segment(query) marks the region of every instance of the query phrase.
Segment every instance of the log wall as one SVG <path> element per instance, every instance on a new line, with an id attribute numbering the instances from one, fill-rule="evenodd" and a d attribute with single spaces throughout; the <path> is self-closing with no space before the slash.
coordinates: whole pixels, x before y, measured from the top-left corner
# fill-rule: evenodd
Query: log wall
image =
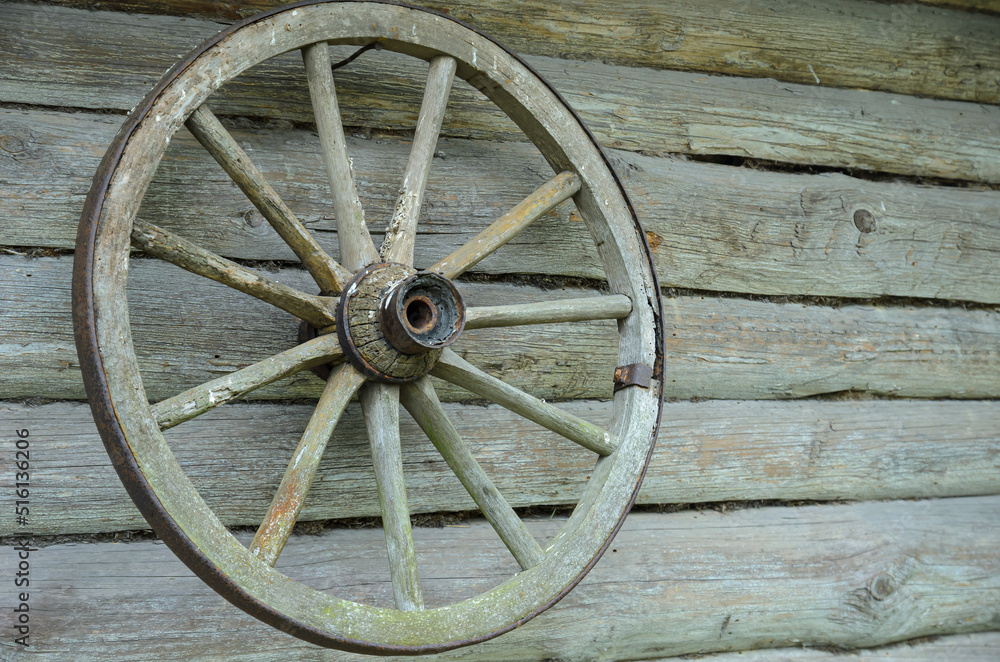
<path id="1" fill-rule="evenodd" d="M 597 568 L 560 604 L 508 636 L 439 657 L 472 660 L 636 660 L 702 654 L 709 660 L 985 660 L 1000 657 L 1000 210 L 1000 8 L 994 0 L 722 2 L 428 2 L 422 3 L 482 29 L 524 56 L 577 109 L 614 162 L 643 224 L 664 294 L 664 412 L 658 442 L 633 514 Z M 0 471 L 1 659 L 132 659 L 351 660 L 289 637 L 246 616 L 203 585 L 149 531 L 109 465 L 86 403 L 69 317 L 75 227 L 93 174 L 125 115 L 175 60 L 228 23 L 279 3 L 193 0 L 0 2 Z M 156 401 L 295 345 L 296 320 L 285 313 L 150 258 L 138 257 L 130 266 L 129 307 L 146 392 Z M 166 433 L 172 450 L 208 504 L 245 539 L 262 518 L 323 386 L 302 372 Z M 458 80 L 450 99 L 430 175 L 414 257 L 419 266 L 440 260 L 531 192 L 551 171 L 535 149 L 471 87 Z M 341 596 L 390 606 L 391 590 L 377 531 L 367 525 L 380 513 L 360 408 L 352 403 L 339 426 L 279 569 L 293 577 L 339 584 Z M 293 53 L 255 68 L 223 90 L 211 105 L 276 190 L 333 256 L 339 247 L 303 69 Z M 305 288 L 308 278 L 284 243 L 189 133 L 173 139 L 138 216 L 290 285 Z M 518 569 L 415 422 L 402 416 L 404 469 L 427 600 L 432 606 L 492 586 Z M 590 461 L 553 433 L 442 382 L 446 410 L 486 471 L 540 539 L 551 536 L 583 488 Z M 458 347 L 466 360 L 597 425 L 608 422 L 617 335 L 613 321 L 471 331 Z M 376 243 L 391 217 L 421 98 L 425 64 L 371 51 L 335 74 L 355 176 Z M 601 295 L 604 276 L 585 226 L 571 205 L 562 205 L 472 270 L 459 284 L 475 306 Z M 12 642 L 16 546 L 31 531 L 31 647 Z M 14 434 L 31 430 L 31 526 L 15 520 Z"/>

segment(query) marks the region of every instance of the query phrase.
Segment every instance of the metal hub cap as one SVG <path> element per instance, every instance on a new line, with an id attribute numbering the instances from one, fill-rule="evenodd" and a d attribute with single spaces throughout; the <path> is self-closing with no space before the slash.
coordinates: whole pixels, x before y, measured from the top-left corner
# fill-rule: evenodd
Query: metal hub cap
<path id="1" fill-rule="evenodd" d="M 345 354 L 354 366 L 371 379 L 389 383 L 401 383 L 415 380 L 429 372 L 440 358 L 442 349 L 457 339 L 465 324 L 465 307 L 461 296 L 449 279 L 435 273 L 417 272 L 411 267 L 395 263 L 378 263 L 361 270 L 343 292 L 336 310 L 338 340 Z"/>

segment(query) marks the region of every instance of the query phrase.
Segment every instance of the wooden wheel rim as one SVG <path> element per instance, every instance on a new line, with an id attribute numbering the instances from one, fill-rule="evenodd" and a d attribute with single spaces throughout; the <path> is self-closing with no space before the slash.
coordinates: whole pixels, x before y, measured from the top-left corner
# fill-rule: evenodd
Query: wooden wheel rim
<path id="1" fill-rule="evenodd" d="M 213 37 L 173 68 L 134 110 L 106 154 L 88 196 L 78 236 L 74 268 L 73 301 L 78 350 L 89 400 L 108 453 L 133 500 L 154 530 L 200 578 L 241 609 L 278 628 L 316 644 L 369 653 L 434 652 L 485 640 L 519 626 L 557 601 L 578 583 L 607 547 L 635 498 L 655 440 L 662 400 L 658 371 L 662 361 L 659 290 L 644 236 L 622 188 L 593 137 L 555 92 L 519 58 L 479 33 L 446 16 L 396 3 L 363 1 L 331 3 L 313 1 L 274 10 L 235 25 Z M 197 493 L 171 453 L 152 414 L 141 379 L 131 338 L 125 294 L 131 229 L 145 191 L 173 133 L 223 83 L 263 60 L 316 42 L 364 44 L 377 40 L 386 48 L 429 60 L 442 52 L 458 60 L 458 75 L 480 89 L 523 129 L 557 171 L 572 170 L 584 181 L 575 201 L 596 242 L 612 291 L 630 296 L 633 311 L 620 322 L 619 366 L 639 363 L 655 367 L 651 388 L 625 388 L 616 392 L 610 430 L 620 441 L 614 453 L 599 460 L 575 511 L 547 551 L 543 561 L 482 595 L 448 606 L 420 611 L 401 611 L 347 602 L 297 583 L 260 561 L 231 535 Z"/>

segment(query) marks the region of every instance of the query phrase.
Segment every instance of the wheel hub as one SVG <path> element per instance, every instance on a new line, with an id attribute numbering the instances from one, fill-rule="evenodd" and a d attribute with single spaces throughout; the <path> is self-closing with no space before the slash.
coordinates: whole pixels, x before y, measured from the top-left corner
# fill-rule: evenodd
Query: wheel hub
<path id="1" fill-rule="evenodd" d="M 373 380 L 390 383 L 400 383 L 414 380 L 428 373 L 437 362 L 444 347 L 455 341 L 463 329 L 465 321 L 465 307 L 461 296 L 450 280 L 432 272 L 417 272 L 412 268 L 398 263 L 378 263 L 361 270 L 341 295 L 336 312 L 338 339 L 345 354 L 355 367 Z"/>

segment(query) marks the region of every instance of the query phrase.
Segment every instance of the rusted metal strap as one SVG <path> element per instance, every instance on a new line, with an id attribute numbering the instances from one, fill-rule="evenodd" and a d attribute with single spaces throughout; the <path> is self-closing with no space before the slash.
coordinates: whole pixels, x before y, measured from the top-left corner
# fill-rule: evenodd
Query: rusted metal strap
<path id="1" fill-rule="evenodd" d="M 650 386 L 652 374 L 652 367 L 643 363 L 637 363 L 616 367 L 614 377 L 614 392 L 630 386 L 637 386 L 648 389 Z"/>

